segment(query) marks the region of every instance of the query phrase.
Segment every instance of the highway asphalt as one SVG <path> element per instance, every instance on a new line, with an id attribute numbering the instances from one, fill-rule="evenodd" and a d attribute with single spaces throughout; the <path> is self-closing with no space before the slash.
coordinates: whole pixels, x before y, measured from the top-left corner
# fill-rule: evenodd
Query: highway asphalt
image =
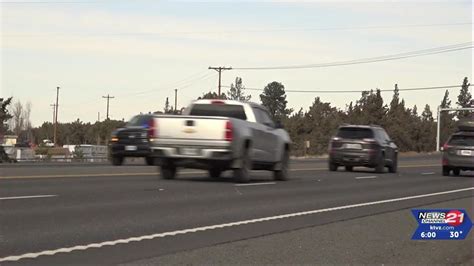
<path id="1" fill-rule="evenodd" d="M 398 174 L 378 174 L 369 169 L 358 168 L 353 172 L 327 172 L 327 163 L 323 159 L 293 160 L 291 166 L 291 180 L 284 182 L 274 182 L 269 172 L 253 172 L 252 182 L 248 184 L 233 184 L 229 173 L 219 180 L 211 180 L 203 171 L 191 170 L 182 171 L 176 180 L 159 180 L 156 168 L 137 164 L 118 167 L 102 164 L 50 164 L 0 165 L 0 265 L 105 264 L 149 265 L 166 264 L 307 264 L 375 263 L 432 264 L 460 263 L 469 264 L 473 262 L 473 232 L 466 240 L 444 241 L 414 241 L 410 238 L 416 228 L 416 222 L 411 213 L 410 209 L 435 207 L 466 209 L 473 219 L 474 172 L 466 172 L 460 177 L 441 177 L 440 155 L 425 156 L 401 158 Z"/>

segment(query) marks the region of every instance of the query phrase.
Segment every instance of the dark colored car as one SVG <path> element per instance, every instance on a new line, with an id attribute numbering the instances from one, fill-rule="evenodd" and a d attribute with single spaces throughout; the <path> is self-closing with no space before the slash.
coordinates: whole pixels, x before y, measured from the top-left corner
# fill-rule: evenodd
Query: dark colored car
<path id="1" fill-rule="evenodd" d="M 443 154 L 442 164 L 443 166 L 442 170 L 444 176 L 449 176 L 451 171 L 452 171 L 455 176 L 459 176 L 461 171 L 474 171 L 474 121 L 471 121 L 464 123 L 459 126 L 460 131 L 453 134 L 442 148 Z"/>
<path id="2" fill-rule="evenodd" d="M 119 128 L 113 132 L 109 144 L 109 156 L 113 165 L 122 165 L 125 157 L 144 157 L 148 166 L 154 164 L 154 160 L 150 155 L 149 133 L 149 129 L 153 120 L 153 115 L 149 114 L 144 115 L 140 114 L 135 116 L 128 122 L 124 128 Z"/>
<path id="3" fill-rule="evenodd" d="M 390 173 L 397 173 L 398 155 L 398 148 L 388 135 L 384 129 L 379 126 L 351 125 L 340 126 L 335 136 L 331 139 L 329 147 L 329 171 L 337 171 L 339 166 L 345 166 L 346 171 L 352 171 L 353 167 L 360 166 L 375 168 L 376 172 L 380 173 L 384 172 L 384 168 L 388 167 Z"/>

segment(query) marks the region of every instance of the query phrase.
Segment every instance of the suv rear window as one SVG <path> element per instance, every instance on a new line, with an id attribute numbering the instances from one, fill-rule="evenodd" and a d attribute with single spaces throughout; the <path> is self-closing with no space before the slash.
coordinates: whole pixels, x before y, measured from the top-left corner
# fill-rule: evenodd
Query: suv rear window
<path id="1" fill-rule="evenodd" d="M 473 146 L 474 148 L 474 136 L 466 135 L 453 135 L 448 144 L 450 145 L 457 146 Z"/>
<path id="2" fill-rule="evenodd" d="M 146 115 L 139 115 L 135 116 L 128 122 L 126 126 L 130 127 L 133 126 L 137 126 L 148 127 L 149 120 L 153 117 L 152 116 Z"/>
<path id="3" fill-rule="evenodd" d="M 357 128 L 343 127 L 345 128 L 340 128 L 337 134 L 337 137 L 347 139 L 359 139 L 370 138 L 374 138 L 374 134 L 372 130 L 367 128 Z"/>
<path id="4" fill-rule="evenodd" d="M 234 118 L 243 120 L 247 119 L 243 106 L 239 105 L 217 104 L 196 104 L 191 107 L 190 115 L 197 116 L 214 116 Z"/>

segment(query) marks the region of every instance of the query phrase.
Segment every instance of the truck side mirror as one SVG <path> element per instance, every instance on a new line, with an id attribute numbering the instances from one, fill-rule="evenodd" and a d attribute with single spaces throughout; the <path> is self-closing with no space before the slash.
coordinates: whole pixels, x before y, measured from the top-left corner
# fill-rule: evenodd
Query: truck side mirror
<path id="1" fill-rule="evenodd" d="M 278 120 L 277 122 L 276 120 L 275 127 L 277 129 L 283 129 L 284 127 L 282 123 L 280 123 L 282 122 Z"/>

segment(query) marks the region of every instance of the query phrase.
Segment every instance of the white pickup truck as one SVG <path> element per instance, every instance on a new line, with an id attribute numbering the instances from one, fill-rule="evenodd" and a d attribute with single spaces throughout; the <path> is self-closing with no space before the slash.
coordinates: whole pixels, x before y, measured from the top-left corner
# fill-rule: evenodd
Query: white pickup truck
<path id="1" fill-rule="evenodd" d="M 275 180 L 286 180 L 288 176 L 289 150 L 291 141 L 286 131 L 282 128 L 280 123 L 275 123 L 265 108 L 257 104 L 226 100 L 197 100 L 187 107 L 181 116 L 171 115 L 159 115 L 155 116 L 149 128 L 149 136 L 151 152 L 155 162 L 160 168 L 161 177 L 165 179 L 175 179 L 178 167 L 187 168 L 204 169 L 209 171 L 209 175 L 213 178 L 219 178 L 223 171 L 232 170 L 235 181 L 240 182 L 248 182 L 250 178 L 249 170 L 268 170 L 273 171 Z"/>

